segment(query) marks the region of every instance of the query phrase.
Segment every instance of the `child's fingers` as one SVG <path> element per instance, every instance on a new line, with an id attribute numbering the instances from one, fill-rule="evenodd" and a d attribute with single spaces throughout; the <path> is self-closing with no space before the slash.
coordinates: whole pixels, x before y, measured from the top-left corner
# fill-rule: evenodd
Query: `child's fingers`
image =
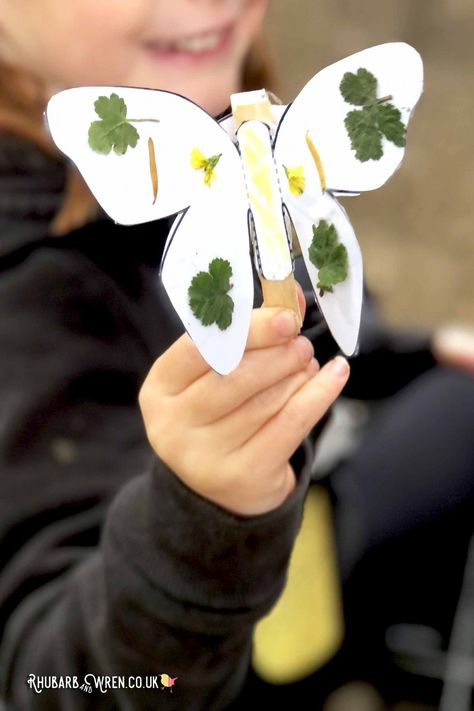
<path id="1" fill-rule="evenodd" d="M 255 436 L 250 438 L 242 447 L 242 451 L 248 463 L 255 461 L 262 457 L 271 457 L 276 465 L 289 459 L 309 431 L 322 417 L 340 393 L 348 379 L 350 370 L 347 361 L 341 357 L 336 357 L 322 368 L 308 383 L 304 385 L 290 398 L 286 404 Z"/>
<path id="2" fill-rule="evenodd" d="M 151 368 L 147 378 L 148 384 L 153 386 L 158 385 L 162 394 L 171 395 L 177 394 L 186 388 L 192 383 L 210 370 L 209 366 L 201 355 L 188 335 L 184 334 L 173 343 L 155 362 Z"/>
<path id="3" fill-rule="evenodd" d="M 306 383 L 315 375 L 319 368 L 317 361 L 313 358 L 305 368 L 284 378 L 266 389 L 259 392 L 240 407 L 213 424 L 212 429 L 212 435 L 215 442 L 214 449 L 217 454 L 221 451 L 223 455 L 227 456 L 249 439 L 271 418 L 282 409 L 288 400 Z"/>
<path id="4" fill-rule="evenodd" d="M 152 366 L 149 377 L 153 383 L 160 383 L 163 394 L 175 395 L 181 392 L 211 370 L 187 334 L 178 339 Z M 253 309 L 251 320 L 247 345 L 247 349 L 260 349 L 284 343 L 298 334 L 299 327 L 295 314 L 290 310 L 278 308 Z"/>
<path id="5" fill-rule="evenodd" d="M 306 308 L 306 303 L 303 291 L 298 282 L 295 282 L 297 290 L 301 321 L 293 311 L 289 309 L 284 309 L 277 307 L 264 307 L 254 310 L 251 321 L 247 343 L 247 350 L 263 348 L 283 342 L 289 338 L 294 337 L 301 331 L 300 324 L 304 319 Z"/>
<path id="6" fill-rule="evenodd" d="M 183 334 L 152 366 L 150 373 L 153 382 L 160 382 L 163 387 L 163 392 L 170 395 L 177 394 L 211 370 L 187 334 Z M 255 309 L 252 313 L 246 350 L 265 348 L 283 343 L 296 336 L 300 332 L 297 316 L 290 310 L 276 307 Z M 303 318 L 305 309 L 305 301 L 301 286 L 297 284 L 300 307 Z"/>
<path id="7" fill-rule="evenodd" d="M 239 367 L 224 378 L 211 371 L 190 385 L 181 398 L 181 406 L 184 418 L 198 426 L 209 425 L 234 411 L 259 392 L 264 391 L 294 373 L 305 369 L 314 352 L 311 341 L 301 336 L 284 344 L 270 348 L 262 348 L 246 352 Z"/>
<path id="8" fill-rule="evenodd" d="M 275 307 L 262 307 L 253 311 L 251 319 L 248 337 L 247 341 L 246 350 L 251 350 L 265 348 L 286 342 L 288 339 L 296 337 L 300 330 L 298 320 L 296 315 L 292 310 Z"/>

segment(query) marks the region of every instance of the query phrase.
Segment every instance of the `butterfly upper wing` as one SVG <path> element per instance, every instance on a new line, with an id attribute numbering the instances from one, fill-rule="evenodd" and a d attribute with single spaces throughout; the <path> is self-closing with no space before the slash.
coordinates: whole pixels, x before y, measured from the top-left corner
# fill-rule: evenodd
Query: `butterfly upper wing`
<path id="1" fill-rule="evenodd" d="M 253 274 L 249 249 L 248 218 L 248 202 L 242 186 L 243 180 L 239 156 L 236 149 L 232 167 L 221 180 L 218 176 L 209 189 L 203 190 L 187 211 L 176 219 L 168 240 L 162 264 L 162 280 L 171 300 L 187 331 L 208 363 L 219 373 L 226 374 L 233 370 L 240 361 L 246 344 L 253 301 Z M 232 271 L 230 278 L 231 289 L 226 293 L 233 301 L 231 324 L 222 331 L 216 322 L 204 326 L 190 307 L 189 288 L 196 274 L 208 272 L 211 262 L 216 259 L 228 262 Z"/>
<path id="2" fill-rule="evenodd" d="M 359 69 L 365 69 L 374 75 L 377 80 L 377 98 L 391 97 L 389 103 L 400 111 L 402 123 L 406 126 L 423 89 L 423 70 L 421 58 L 414 48 L 404 43 L 388 43 L 364 50 L 335 63 L 316 74 L 287 108 L 278 127 L 275 142 L 275 156 L 282 164 L 290 161 L 311 160 L 305 138 L 307 132 L 320 157 L 324 171 L 327 188 L 333 192 L 347 192 L 356 193 L 377 188 L 383 184 L 396 170 L 404 155 L 404 150 L 383 137 L 383 156 L 378 160 L 369 160 L 362 162 L 356 158 L 345 124 L 345 119 L 349 112 L 359 110 L 363 107 L 346 102 L 340 90 L 341 81 L 346 73 L 356 74 Z"/>
<path id="3" fill-rule="evenodd" d="M 60 149 L 73 160 L 103 209 L 117 222 L 123 224 L 136 224 L 154 220 L 177 213 L 190 205 L 203 180 L 203 171 L 193 168 L 191 164 L 192 150 L 197 149 L 206 157 L 222 154 L 218 166 L 219 171 L 227 172 L 227 160 L 230 153 L 232 161 L 235 148 L 226 133 L 205 111 L 188 99 L 166 91 L 134 88 L 101 86 L 69 89 L 52 96 L 47 109 L 47 120 L 53 139 Z M 89 146 L 88 137 L 90 125 L 102 119 L 95 111 L 95 102 L 101 97 L 110 97 L 113 93 L 125 102 L 127 121 L 139 118 L 139 122 L 130 121 L 131 125 L 138 133 L 139 138 L 135 147 L 128 147 L 124 154 L 119 155 L 112 150 L 106 155 L 97 152 Z M 153 141 L 158 189 L 155 198 L 150 166 L 149 138 Z"/>

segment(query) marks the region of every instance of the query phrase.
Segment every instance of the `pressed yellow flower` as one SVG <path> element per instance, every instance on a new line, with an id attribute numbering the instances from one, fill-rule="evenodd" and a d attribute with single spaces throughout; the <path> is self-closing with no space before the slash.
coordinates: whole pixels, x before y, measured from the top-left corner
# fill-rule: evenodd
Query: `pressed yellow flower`
<path id="1" fill-rule="evenodd" d="M 289 168 L 283 165 L 287 177 L 289 186 L 291 193 L 298 196 L 302 195 L 305 189 L 306 185 L 306 179 L 304 175 L 304 167 L 300 166 Z"/>
<path id="2" fill-rule="evenodd" d="M 204 181 L 205 185 L 210 186 L 212 182 L 215 178 L 215 172 L 213 167 L 208 165 L 204 170 Z"/>
<path id="3" fill-rule="evenodd" d="M 191 155 L 191 165 L 196 170 L 203 170 L 204 174 L 204 183 L 209 187 L 216 176 L 214 170 L 222 154 L 213 155 L 207 158 L 204 155 L 198 148 L 193 148 Z"/>
<path id="4" fill-rule="evenodd" d="M 191 164 L 193 168 L 197 170 L 201 169 L 205 169 L 207 164 L 207 160 L 201 151 L 197 148 L 193 148 L 191 154 Z"/>

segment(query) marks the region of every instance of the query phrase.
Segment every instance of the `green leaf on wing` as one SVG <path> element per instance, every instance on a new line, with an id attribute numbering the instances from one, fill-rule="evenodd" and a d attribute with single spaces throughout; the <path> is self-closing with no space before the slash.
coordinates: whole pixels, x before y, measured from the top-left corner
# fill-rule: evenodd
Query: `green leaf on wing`
<path id="1" fill-rule="evenodd" d="M 232 268 L 229 261 L 219 258 L 215 258 L 210 263 L 207 271 L 202 271 L 195 275 L 188 290 L 189 304 L 194 315 L 206 326 L 216 323 L 220 330 L 226 330 L 231 325 L 234 306 L 233 300 L 228 293 L 233 285 L 229 282 L 232 275 Z"/>
<path id="2" fill-rule="evenodd" d="M 339 237 L 335 226 L 325 220 L 320 220 L 317 226 L 313 224 L 313 239 L 308 251 L 310 260 L 314 266 L 318 269 L 318 281 L 317 286 L 320 290 L 321 297 L 326 291 L 333 292 L 333 286 L 338 283 L 345 281 L 348 275 L 348 256 L 346 246 L 339 242 Z"/>

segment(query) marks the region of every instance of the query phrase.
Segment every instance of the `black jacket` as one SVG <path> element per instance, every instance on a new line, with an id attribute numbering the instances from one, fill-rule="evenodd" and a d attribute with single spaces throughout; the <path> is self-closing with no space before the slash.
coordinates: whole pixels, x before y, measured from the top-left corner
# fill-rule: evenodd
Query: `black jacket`
<path id="1" fill-rule="evenodd" d="M 9 709 L 157 709 L 209 710 L 226 708 L 242 687 L 249 661 L 253 623 L 271 607 L 281 591 L 309 480 L 309 449 L 298 452 L 298 487 L 280 508 L 263 516 L 239 518 L 198 496 L 181 483 L 154 454 L 147 444 L 136 395 L 153 361 L 181 334 L 181 327 L 156 274 L 167 229 L 166 222 L 124 229 L 103 218 L 61 239 L 49 236 L 48 225 L 58 206 L 64 183 L 64 167 L 24 142 L 6 135 L 0 138 L 0 571 L 1 695 Z M 382 397 L 433 364 L 424 342 L 404 343 L 396 356 L 391 335 L 381 330 L 371 310 L 363 322 L 361 354 L 354 361 L 348 396 Z M 178 677 L 174 689 L 111 689 L 105 694 L 77 689 L 45 689 L 39 694 L 25 682 L 32 676 L 70 676 L 81 686 L 87 674 L 142 677 L 144 686 L 155 675 Z M 309 312 L 306 326 L 322 362 L 337 350 L 314 307 Z M 388 364 L 390 379 L 383 372 L 373 364 Z"/>

